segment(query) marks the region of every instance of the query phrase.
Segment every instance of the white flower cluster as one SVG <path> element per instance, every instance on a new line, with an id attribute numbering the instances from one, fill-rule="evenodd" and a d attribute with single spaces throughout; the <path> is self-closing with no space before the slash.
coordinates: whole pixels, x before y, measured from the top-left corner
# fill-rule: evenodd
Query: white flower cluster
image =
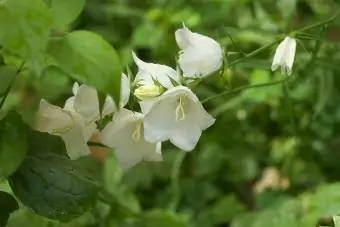
<path id="1" fill-rule="evenodd" d="M 87 144 L 92 135 L 98 135 L 100 142 L 113 149 L 122 168 L 127 169 L 142 161 L 162 161 L 161 143 L 168 140 L 177 147 L 185 151 L 192 151 L 197 144 L 202 132 L 214 123 L 215 119 L 207 113 L 198 98 L 189 88 L 182 84 L 181 76 L 192 79 L 205 77 L 217 71 L 222 65 L 223 53 L 220 44 L 211 38 L 191 31 L 184 26 L 175 32 L 176 41 L 180 49 L 178 63 L 182 72 L 165 65 L 144 62 L 132 52 L 133 59 L 138 68 L 134 83 L 138 87 L 132 92 L 131 85 L 127 76 L 123 74 L 121 78 L 121 98 L 118 109 L 111 97 L 107 96 L 103 110 L 102 116 L 113 114 L 113 120 L 107 124 L 102 131 L 97 130 L 96 121 L 100 119 L 98 95 L 95 89 L 84 84 L 79 86 L 76 82 L 73 87 L 73 96 L 66 101 L 64 108 L 57 107 L 41 100 L 38 115 L 37 130 L 60 136 L 64 141 L 70 158 L 75 159 L 90 154 L 90 150 Z M 139 101 L 141 113 L 134 112 L 125 108 L 131 92 Z"/>

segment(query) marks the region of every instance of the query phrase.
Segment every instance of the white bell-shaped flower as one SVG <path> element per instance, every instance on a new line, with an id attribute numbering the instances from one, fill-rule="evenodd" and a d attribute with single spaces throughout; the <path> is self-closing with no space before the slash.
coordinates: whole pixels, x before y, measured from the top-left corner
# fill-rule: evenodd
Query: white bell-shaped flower
<path id="1" fill-rule="evenodd" d="M 275 71 L 279 66 L 281 69 L 281 73 L 284 74 L 290 75 L 291 74 L 295 56 L 296 48 L 296 41 L 295 39 L 290 37 L 286 37 L 278 46 L 276 49 L 271 68 L 272 71 Z"/>
<path id="2" fill-rule="evenodd" d="M 170 88 L 174 86 L 172 82 L 171 83 L 171 79 L 177 82 L 178 83 L 180 83 L 180 77 L 178 72 L 170 67 L 165 65 L 159 64 L 149 63 L 145 62 L 138 58 L 136 54 L 132 52 L 133 59 L 135 63 L 138 67 L 138 71 L 134 81 L 140 85 L 150 85 L 154 84 L 154 81 L 159 81 L 157 82 L 166 88 Z"/>
<path id="3" fill-rule="evenodd" d="M 49 134 L 56 135 L 60 136 L 63 140 L 65 144 L 68 154 L 71 159 L 76 159 L 82 156 L 90 155 L 90 150 L 87 143 L 93 131 L 97 130 L 96 129 L 95 125 L 87 126 L 86 123 L 86 119 L 77 113 L 76 112 L 72 113 L 69 111 L 56 106 L 50 104 L 46 101 L 42 99 L 40 102 L 39 110 L 37 115 L 36 130 L 49 133 Z"/>
<path id="4" fill-rule="evenodd" d="M 64 108 L 71 111 L 75 111 L 79 113 L 83 116 L 88 119 L 93 119 L 98 120 L 100 116 L 99 109 L 99 102 L 96 89 L 87 85 L 83 84 L 80 87 L 77 82 L 75 82 L 72 89 L 74 96 L 70 97 L 66 102 Z M 121 82 L 120 101 L 119 108 L 124 107 L 128 102 L 130 94 L 130 82 L 128 78 L 124 73 L 121 77 Z M 103 111 L 103 116 L 110 114 L 116 111 L 116 107 L 112 98 L 113 97 L 107 96 L 104 104 Z"/>
<path id="5" fill-rule="evenodd" d="M 194 78 L 199 78 L 207 76 L 221 68 L 223 61 L 223 53 L 221 45 L 218 42 L 211 38 L 191 31 L 183 24 L 183 28 L 176 30 L 175 35 L 176 41 L 180 49 L 178 63 L 183 72 L 183 77 Z"/>
<path id="6" fill-rule="evenodd" d="M 74 96 L 70 97 L 66 102 L 63 109 L 59 107 L 50 104 L 44 100 L 41 100 L 37 117 L 37 124 L 36 129 L 48 133 L 61 136 L 65 143 L 69 157 L 72 159 L 76 159 L 82 156 L 89 155 L 90 151 L 87 145 L 88 140 L 95 134 L 99 132 L 97 128 L 96 121 L 100 119 L 99 102 L 97 91 L 92 87 L 83 84 L 79 87 L 78 83 L 74 83 L 72 91 L 73 91 Z M 128 101 L 130 92 L 130 82 L 126 75 L 123 74 L 121 81 L 121 94 L 120 107 L 125 106 Z M 106 97 L 102 114 L 105 116 L 110 114 L 116 111 L 116 107 L 112 98 L 108 96 Z"/>
<path id="7" fill-rule="evenodd" d="M 145 139 L 150 142 L 164 141 L 168 140 L 181 149 L 186 151 L 190 151 L 194 149 L 201 135 L 202 131 L 211 126 L 216 121 L 213 117 L 207 113 L 195 94 L 188 88 L 184 86 L 177 86 L 166 91 L 160 96 L 150 100 L 141 101 L 140 103 L 142 111 L 144 114 L 144 129 Z"/>
<path id="8" fill-rule="evenodd" d="M 123 108 L 118 112 L 114 116 L 113 121 L 108 124 L 101 132 L 99 137 L 99 141 L 105 145 L 114 149 L 117 159 L 123 169 L 129 168 L 144 160 L 145 161 L 162 161 L 161 148 L 161 143 L 159 142 L 151 143 L 146 141 L 144 137 L 143 120 L 144 117 L 143 114 L 131 111 Z"/>

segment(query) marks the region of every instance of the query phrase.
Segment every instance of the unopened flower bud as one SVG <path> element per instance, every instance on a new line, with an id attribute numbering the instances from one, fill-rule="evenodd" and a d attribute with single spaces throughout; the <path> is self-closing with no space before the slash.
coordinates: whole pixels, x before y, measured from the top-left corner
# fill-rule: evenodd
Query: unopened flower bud
<path id="1" fill-rule="evenodd" d="M 154 84 L 150 85 L 143 85 L 139 87 L 134 91 L 134 95 L 140 100 L 144 100 L 156 97 L 162 94 L 163 90 L 161 87 Z"/>

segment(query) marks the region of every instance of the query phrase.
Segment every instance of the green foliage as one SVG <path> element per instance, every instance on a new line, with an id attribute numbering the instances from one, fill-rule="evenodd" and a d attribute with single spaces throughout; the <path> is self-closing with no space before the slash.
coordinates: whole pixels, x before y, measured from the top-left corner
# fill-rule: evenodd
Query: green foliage
<path id="1" fill-rule="evenodd" d="M 68 25 L 72 23 L 79 15 L 82 11 L 84 6 L 85 6 L 85 0 L 70 0 L 72 1 L 66 0 L 44 0 L 48 6 L 50 10 L 52 17 L 54 28 L 63 28 Z"/>
<path id="2" fill-rule="evenodd" d="M 0 219 L 0 226 L 6 226 L 7 222 L 8 219 L 11 213 L 19 208 L 18 204 L 14 197 L 10 194 L 2 191 L 0 191 L 0 202 L 1 206 Z"/>
<path id="3" fill-rule="evenodd" d="M 0 222 L 0 226 L 55 227 L 160 227 L 190 226 L 201 227 L 281 227 L 339 226 L 340 204 L 339 168 L 340 124 L 340 67 L 340 17 L 330 18 L 335 12 L 339 12 L 339 1 L 271 0 L 188 1 L 184 0 L 163 1 L 159 0 L 131 1 L 92 0 L 0 0 Z M 61 107 L 72 94 L 72 82 L 77 81 L 94 87 L 98 90 L 99 106 L 103 108 L 106 95 L 111 95 L 119 104 L 121 73 L 125 72 L 132 79 L 136 72 L 131 59 L 132 49 L 142 60 L 174 66 L 178 51 L 173 32 L 183 24 L 194 31 L 215 38 L 224 48 L 224 68 L 212 76 L 191 84 L 193 89 L 209 112 L 217 118 L 216 124 L 203 133 L 198 146 L 190 153 L 182 153 L 167 143 L 162 144 L 164 161 L 159 163 L 141 163 L 125 172 L 119 166 L 112 150 L 96 153 L 96 140 L 91 147 L 92 155 L 75 160 L 69 160 L 62 138 L 33 130 L 38 105 L 41 97 Z M 287 35 L 297 38 L 297 49 L 292 75 L 288 77 L 269 70 L 276 46 Z M 100 129 L 112 119 L 110 115 L 97 121 Z M 138 111 L 136 103 L 130 102 L 128 107 Z"/>
<path id="4" fill-rule="evenodd" d="M 49 39 L 51 24 L 51 19 L 48 13 L 48 9 L 44 3 L 40 0 L 34 0 L 30 1 L 26 0 L 8 0 L 0 2 L 0 44 L 15 54 L 17 54 L 34 65 L 34 67 L 40 67 L 40 64 L 44 59 L 45 50 L 47 46 Z"/>
<path id="5" fill-rule="evenodd" d="M 15 69 L 12 67 L 11 67 L 4 66 L 0 68 L 0 81 L 2 82 L 0 86 L 0 97 L 4 95 L 2 94 L 5 94 L 7 89 L 8 89 L 15 78 L 17 74 Z"/>
<path id="6" fill-rule="evenodd" d="M 107 93 L 113 96 L 118 104 L 119 103 L 120 93 L 120 89 L 121 69 L 118 56 L 115 50 L 103 39 L 97 34 L 87 31 L 73 31 L 61 39 L 52 43 L 49 50 L 50 53 L 63 69 L 70 73 L 74 78 L 86 84 L 93 86 L 103 93 Z"/>
<path id="7" fill-rule="evenodd" d="M 0 122 L 0 180 L 4 180 L 13 172 L 17 169 L 24 159 L 26 155 L 27 150 L 26 135 L 26 127 L 23 123 L 21 118 L 18 114 L 14 112 L 9 112 Z"/>
<path id="8" fill-rule="evenodd" d="M 13 175 L 10 176 L 9 181 L 12 189 L 17 198 L 24 204 L 38 214 L 45 217 L 62 221 L 68 221 L 83 214 L 95 205 L 99 187 L 94 178 L 94 173 L 89 171 L 84 166 L 70 160 L 65 156 L 66 152 L 65 146 L 60 137 L 55 136 L 31 130 L 28 134 L 28 154 L 22 164 Z"/>

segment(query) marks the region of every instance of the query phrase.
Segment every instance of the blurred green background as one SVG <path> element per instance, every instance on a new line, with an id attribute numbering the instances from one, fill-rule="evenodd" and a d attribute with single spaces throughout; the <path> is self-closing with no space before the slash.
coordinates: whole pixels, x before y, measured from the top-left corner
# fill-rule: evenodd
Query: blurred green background
<path id="1" fill-rule="evenodd" d="M 164 144 L 164 163 L 142 163 L 123 174 L 116 166 L 112 155 L 106 160 L 105 177 L 108 189 L 116 194 L 132 210 L 148 210 L 149 220 L 145 226 L 170 227 L 183 226 L 206 227 L 258 227 L 281 226 L 294 227 L 331 225 L 330 216 L 340 214 L 340 184 L 336 183 L 340 178 L 340 16 L 326 30 L 314 29 L 309 32 L 317 36 L 319 40 L 298 40 L 296 59 L 287 90 L 281 85 L 248 89 L 205 102 L 206 109 L 217 118 L 215 125 L 204 132 L 196 149 L 189 153 L 184 153 L 169 144 Z M 329 0 L 129 0 L 88 0 L 84 11 L 74 24 L 72 29 L 86 29 L 99 33 L 119 51 L 123 66 L 127 66 L 136 72 L 131 56 L 133 49 L 142 60 L 174 66 L 178 50 L 173 34 L 184 22 L 191 30 L 211 37 L 219 41 L 226 50 L 226 61 L 230 62 L 276 39 L 277 35 L 329 18 L 340 6 L 340 1 Z M 195 90 L 201 99 L 220 93 L 224 90 L 250 84 L 267 83 L 282 79 L 282 74 L 269 71 L 275 49 L 274 45 L 260 54 L 223 71 L 222 75 L 208 78 Z M 67 77 L 63 77 L 37 78 L 33 75 L 26 75 L 24 80 L 16 83 L 15 91 L 10 93 L 6 108 L 17 105 L 30 119 L 42 96 L 55 104 L 62 104 L 71 94 L 72 81 Z M 106 205 L 99 203 L 96 209 L 71 223 L 60 226 L 140 226 L 132 221 L 116 221 L 114 208 L 110 213 Z M 35 226 L 42 226 L 38 218 L 21 210 L 10 217 L 9 226 L 16 227 L 28 222 Z M 45 226 L 56 226 L 49 222 Z"/>

